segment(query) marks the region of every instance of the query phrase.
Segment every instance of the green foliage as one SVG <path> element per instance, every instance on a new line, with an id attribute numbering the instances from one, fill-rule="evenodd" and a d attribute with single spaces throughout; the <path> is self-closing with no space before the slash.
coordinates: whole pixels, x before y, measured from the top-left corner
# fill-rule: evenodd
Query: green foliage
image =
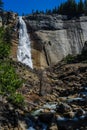
<path id="1" fill-rule="evenodd" d="M 9 56 L 11 44 L 12 28 L 6 27 L 7 28 L 1 27 L 0 30 L 0 94 L 1 94 L 7 97 L 7 99 L 11 101 L 13 103 L 17 105 L 19 105 L 23 104 L 24 101 L 22 95 L 18 94 L 16 94 L 17 89 L 21 87 L 22 86 L 22 82 L 21 80 L 16 73 L 15 70 L 11 64 L 10 60 L 8 60 L 8 56 Z"/>
<path id="2" fill-rule="evenodd" d="M 75 56 L 68 54 L 70 55 L 68 55 L 63 59 L 65 63 L 73 63 L 75 59 Z"/>
<path id="3" fill-rule="evenodd" d="M 78 16 L 82 14 L 83 14 L 87 15 L 87 0 L 83 0 L 85 1 L 81 0 L 77 3 L 75 0 L 66 0 L 65 2 L 61 3 L 59 7 L 56 7 L 52 10 L 46 10 L 46 14 L 58 14 L 67 15 L 72 17 L 73 16 Z"/>
<path id="4" fill-rule="evenodd" d="M 0 45 L 0 59 L 2 59 L 8 57 L 8 56 L 10 52 L 10 46 L 8 44 L 1 42 Z"/>
<path id="5" fill-rule="evenodd" d="M 78 14 L 83 14 L 84 12 L 84 4 L 82 0 L 80 0 L 78 4 Z"/>
<path id="6" fill-rule="evenodd" d="M 74 0 L 67 0 L 67 1 L 61 4 L 58 9 L 58 13 L 61 14 L 72 16 L 80 15 L 83 14 L 87 15 L 87 0 L 82 1 L 82 0 L 79 1 L 78 3 Z"/>
<path id="7" fill-rule="evenodd" d="M 87 55 L 87 51 L 86 50 L 82 50 L 81 54 L 75 55 L 77 56 L 70 55 L 70 54 L 66 56 L 63 60 L 64 62 L 69 64 L 74 63 L 79 63 L 80 62 L 87 63 L 87 58 L 86 60 Z"/>
<path id="8" fill-rule="evenodd" d="M 11 44 L 12 32 L 12 28 L 10 27 L 5 27 L 7 28 L 1 27 L 0 28 L 0 42 L 8 42 L 6 43 Z"/>
<path id="9" fill-rule="evenodd" d="M 84 12 L 86 16 L 87 14 L 87 0 L 84 0 Z"/>
<path id="10" fill-rule="evenodd" d="M 16 92 L 16 88 L 17 89 L 22 85 L 22 81 L 20 80 L 15 72 L 14 68 L 10 65 L 10 62 L 9 64 L 6 60 L 5 62 L 0 64 L 0 91 L 4 93 L 5 95 L 9 95 Z"/>
<path id="11" fill-rule="evenodd" d="M 49 9 L 48 9 L 46 10 L 46 14 L 49 14 L 47 15 L 52 14 L 51 10 Z"/>
<path id="12" fill-rule="evenodd" d="M 61 4 L 58 10 L 59 13 L 61 14 L 75 16 L 73 15 L 77 15 L 78 10 L 78 6 L 76 2 L 74 1 L 76 0 L 67 0 L 66 2 Z"/>
<path id="13" fill-rule="evenodd" d="M 78 4 L 76 1 L 77 0 L 67 0 L 61 4 L 60 5 L 59 7 L 56 7 L 51 10 L 50 9 L 46 9 L 46 11 L 44 12 L 45 11 L 41 11 L 35 10 L 37 11 L 32 10 L 32 14 L 38 14 L 42 13 L 45 14 L 43 13 L 49 14 L 47 15 L 52 14 L 58 14 L 67 15 L 71 17 L 74 16 L 78 16 L 83 14 L 87 15 L 87 0 L 82 1 L 84 0 L 79 0 Z"/>
<path id="14" fill-rule="evenodd" d="M 16 93 L 11 95 L 10 96 L 8 99 L 9 101 L 18 106 L 24 105 L 24 97 L 20 94 Z"/>
<path id="15" fill-rule="evenodd" d="M 0 0 L 0 11 L 4 10 L 3 9 L 3 4 L 4 4 L 2 0 Z"/>
<path id="16" fill-rule="evenodd" d="M 9 44 L 11 45 L 12 33 L 12 28 L 11 27 L 7 27 L 4 32 L 4 37 L 3 35 L 4 39 L 3 40 Z"/>
<path id="17" fill-rule="evenodd" d="M 2 27 L 0 27 L 0 42 L 4 40 L 4 28 Z"/>
<path id="18" fill-rule="evenodd" d="M 4 29 L 2 26 L 0 29 L 0 59 L 2 59 L 3 57 L 3 59 L 9 56 L 11 44 L 11 37 L 12 39 L 11 34 L 12 32 L 11 31 L 12 29 L 8 27 Z"/>
<path id="19" fill-rule="evenodd" d="M 52 13 L 58 13 L 58 10 L 56 6 L 52 11 Z"/>
<path id="20" fill-rule="evenodd" d="M 8 100 L 12 102 L 11 103 L 18 105 L 22 105 L 24 103 L 24 99 L 21 94 L 18 94 L 16 93 L 17 89 L 21 87 L 22 85 L 22 81 L 18 76 L 15 71 L 15 70 L 10 63 L 8 59 L 8 61 L 6 60 L 2 61 L 0 61 L 0 94 L 1 94 L 7 97 Z"/>
<path id="21" fill-rule="evenodd" d="M 44 14 L 44 11 L 35 10 L 37 11 L 32 10 L 32 14 L 35 15 L 40 14 Z"/>

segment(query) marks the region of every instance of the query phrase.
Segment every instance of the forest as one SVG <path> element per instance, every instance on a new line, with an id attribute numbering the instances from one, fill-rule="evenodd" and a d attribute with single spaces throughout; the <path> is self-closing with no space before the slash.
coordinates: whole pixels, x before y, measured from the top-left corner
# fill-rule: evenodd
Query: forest
<path id="1" fill-rule="evenodd" d="M 87 15 L 87 0 L 83 0 L 85 1 L 81 0 L 78 2 L 77 2 L 74 0 L 67 0 L 67 1 L 62 3 L 58 6 L 57 6 L 51 10 L 50 9 L 46 9 L 46 11 L 40 11 L 38 10 L 34 11 L 33 9 L 32 13 L 37 14 L 41 13 L 50 14 L 59 14 L 71 16 L 76 16 L 83 15 L 81 14 Z"/>

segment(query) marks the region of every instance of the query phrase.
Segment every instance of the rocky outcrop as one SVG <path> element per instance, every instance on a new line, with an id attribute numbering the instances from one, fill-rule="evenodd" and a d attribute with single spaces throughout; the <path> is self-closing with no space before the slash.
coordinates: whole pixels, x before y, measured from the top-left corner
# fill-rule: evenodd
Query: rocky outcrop
<path id="1" fill-rule="evenodd" d="M 30 22 L 28 23 L 30 27 L 30 29 L 31 29 L 35 31 L 42 30 L 52 30 L 50 31 L 54 30 L 57 30 L 62 29 L 62 22 L 67 20 L 68 19 L 67 16 L 57 15 L 56 14 L 54 15 L 55 14 L 51 15 L 40 14 L 36 14 L 34 15 L 30 15 L 26 17 L 27 22 Z"/>
<path id="2" fill-rule="evenodd" d="M 20 92 L 24 97 L 25 104 L 22 108 L 14 106 L 8 102 L 7 102 L 5 97 L 0 96 L 0 104 L 1 102 L 0 113 L 1 129 L 4 129 L 11 130 L 11 128 L 23 130 L 30 129 L 42 130 L 44 129 L 48 130 L 49 129 L 57 130 L 57 129 L 61 130 L 65 129 L 66 130 L 70 130 L 70 129 L 74 130 L 78 129 L 85 130 L 87 127 L 87 65 L 86 63 L 66 64 L 63 62 L 61 62 L 55 65 L 44 70 L 39 70 L 31 69 L 27 66 L 17 62 L 11 61 L 10 63 L 14 68 L 19 76 L 24 82 L 22 87 L 17 90 L 17 92 Z"/>
<path id="3" fill-rule="evenodd" d="M 39 52 L 41 52 L 41 55 L 42 53 L 44 57 L 45 58 L 39 57 L 39 61 L 42 59 L 44 59 L 45 63 L 44 67 L 45 66 L 55 64 L 63 58 L 69 54 L 74 54 L 72 55 L 80 54 L 85 42 L 86 40 L 87 42 L 87 16 L 83 16 L 78 18 L 72 18 L 70 19 L 66 17 L 68 16 L 54 15 L 49 15 L 40 14 L 36 15 L 32 15 L 25 17 L 25 20 L 27 24 L 29 34 L 33 35 L 33 36 L 31 40 L 34 44 L 33 43 L 33 48 L 36 50 L 38 50 L 36 47 L 37 45 L 39 49 Z M 38 57 L 37 55 L 36 57 Z M 42 64 L 43 66 L 43 63 Z"/>
<path id="4" fill-rule="evenodd" d="M 41 72 L 35 70 L 31 71 L 29 69 L 27 70 L 22 66 L 16 65 L 18 66 L 17 71 L 18 75 L 19 73 L 21 78 L 22 75 L 22 78 L 27 79 L 27 84 L 24 84 L 22 88 L 19 91 L 24 95 L 26 103 L 26 109 L 29 113 L 30 112 L 33 117 L 33 119 L 30 117 L 28 117 L 28 127 L 31 128 L 37 129 L 39 130 L 44 128 L 49 129 L 51 129 L 53 126 L 53 130 L 55 129 L 64 130 L 62 129 L 68 130 L 73 129 L 71 130 L 80 129 L 85 130 L 87 127 L 87 101 L 87 80 L 86 82 L 87 76 L 87 64 L 80 63 L 74 64 L 65 64 L 62 62 L 56 65 L 45 70 Z M 21 73 L 20 75 L 20 72 L 21 67 L 23 67 Z M 24 76 L 25 69 L 26 71 L 25 75 Z M 51 90 L 52 91 L 47 91 L 47 90 Z M 41 90 L 41 94 L 40 96 L 40 92 Z M 44 95 L 43 93 L 44 90 Z M 32 121 L 32 125 L 31 123 Z"/>
<path id="5" fill-rule="evenodd" d="M 5 11 L 1 13 L 0 14 L 1 18 L 2 16 L 2 24 L 6 26 L 7 25 L 11 25 L 9 24 L 14 25 L 15 21 L 16 22 L 18 14 L 17 16 L 17 13 L 12 12 L 8 11 L 10 12 L 5 12 Z"/>

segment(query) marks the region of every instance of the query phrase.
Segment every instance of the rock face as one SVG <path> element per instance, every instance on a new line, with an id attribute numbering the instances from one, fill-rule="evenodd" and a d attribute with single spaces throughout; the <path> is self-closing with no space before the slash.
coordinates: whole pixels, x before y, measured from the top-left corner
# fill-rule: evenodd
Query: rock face
<path id="1" fill-rule="evenodd" d="M 17 18 L 17 13 L 9 12 L 2 12 L 4 13 L 0 14 L 2 18 L 3 25 L 14 24 L 16 22 Z"/>
<path id="2" fill-rule="evenodd" d="M 27 24 L 28 30 L 31 35 L 32 48 L 34 49 L 33 54 L 32 54 L 34 59 L 36 54 L 36 58 L 38 58 L 37 53 L 38 51 L 39 53 L 39 61 L 38 61 L 40 66 L 45 66 L 55 64 L 67 55 L 69 54 L 73 54 L 75 55 L 81 53 L 81 51 L 84 45 L 85 41 L 87 41 L 87 22 L 87 18 L 86 16 L 82 16 L 78 18 L 74 18 L 70 19 L 66 17 L 68 16 L 54 15 L 47 15 L 40 14 L 36 15 L 30 15 L 26 17 L 25 16 L 25 20 Z M 41 56 L 42 55 L 44 56 Z"/>

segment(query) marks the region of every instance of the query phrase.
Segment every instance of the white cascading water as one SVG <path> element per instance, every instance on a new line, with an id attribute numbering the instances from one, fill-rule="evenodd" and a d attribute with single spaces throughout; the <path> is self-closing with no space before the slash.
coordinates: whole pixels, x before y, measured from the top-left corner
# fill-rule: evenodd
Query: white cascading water
<path id="1" fill-rule="evenodd" d="M 27 31 L 26 23 L 24 21 L 20 15 L 19 20 L 19 26 L 20 24 L 19 31 L 19 42 L 17 56 L 18 61 L 24 64 L 25 64 L 31 68 L 33 68 L 32 60 L 31 55 L 31 54 L 30 39 L 28 34 Z"/>

